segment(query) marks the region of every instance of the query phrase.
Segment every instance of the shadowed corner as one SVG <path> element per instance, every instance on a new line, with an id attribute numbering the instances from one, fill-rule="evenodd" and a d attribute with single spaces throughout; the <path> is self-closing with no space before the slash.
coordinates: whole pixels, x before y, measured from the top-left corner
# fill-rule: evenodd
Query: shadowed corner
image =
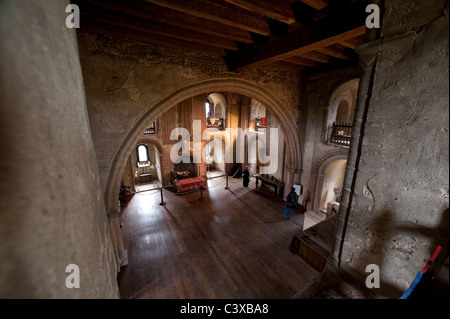
<path id="1" fill-rule="evenodd" d="M 449 296 L 449 257 L 448 253 L 449 223 L 449 209 L 447 208 L 442 212 L 440 221 L 435 228 L 421 228 L 417 231 L 428 238 L 432 244 L 429 248 L 429 252 L 430 260 L 426 263 L 422 269 L 418 269 L 418 272 L 414 280 L 402 298 L 407 299 L 447 299 Z M 435 256 L 435 260 L 431 259 Z"/>
<path id="2" fill-rule="evenodd" d="M 449 233 L 448 218 L 448 208 L 442 212 L 439 223 L 434 227 L 428 227 L 394 220 L 392 211 L 386 210 L 374 221 L 371 231 L 374 235 L 370 246 L 366 249 L 373 254 L 371 261 L 378 266 L 382 274 L 388 265 L 384 266 L 386 262 L 391 250 L 396 250 L 398 254 L 405 255 L 408 260 L 417 258 L 414 251 L 410 251 L 403 246 L 402 241 L 405 237 L 412 238 L 426 238 L 430 243 L 427 250 L 427 254 L 423 259 L 423 265 L 417 266 L 417 272 L 412 274 L 412 276 L 421 271 L 438 246 L 442 248 L 434 263 L 429 263 L 432 267 L 423 277 L 420 284 L 416 287 L 410 297 L 411 299 L 420 298 L 430 299 L 431 298 L 444 298 L 448 297 L 448 237 Z M 375 290 L 377 297 L 394 299 L 399 298 L 405 293 L 405 291 L 387 281 L 388 277 L 384 276 L 385 279 L 381 278 L 380 288 Z M 362 264 L 351 267 L 357 269 L 363 269 L 367 263 L 365 259 L 359 259 Z M 390 281 L 396 281 L 391 276 Z M 394 247 L 390 243 L 396 243 Z M 414 276 L 410 280 L 413 282 Z"/>

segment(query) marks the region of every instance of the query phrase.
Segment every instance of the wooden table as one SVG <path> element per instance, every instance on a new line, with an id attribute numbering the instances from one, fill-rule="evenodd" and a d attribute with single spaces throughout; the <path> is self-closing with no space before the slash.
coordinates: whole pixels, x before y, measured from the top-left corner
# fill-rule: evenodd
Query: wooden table
<path id="1" fill-rule="evenodd" d="M 254 176 L 256 180 L 256 187 L 258 187 L 258 181 L 260 180 L 262 185 L 266 184 L 270 185 L 274 187 L 274 190 L 275 196 L 282 195 L 282 191 L 284 187 L 284 183 L 280 181 L 272 181 L 269 177 L 265 177 L 261 175 L 254 175 Z"/>

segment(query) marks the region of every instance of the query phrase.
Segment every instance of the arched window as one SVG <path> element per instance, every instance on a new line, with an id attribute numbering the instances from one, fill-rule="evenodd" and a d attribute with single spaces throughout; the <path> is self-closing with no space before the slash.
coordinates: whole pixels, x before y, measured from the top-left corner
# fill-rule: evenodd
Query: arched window
<path id="1" fill-rule="evenodd" d="M 145 145 L 142 144 L 137 147 L 137 158 L 138 166 L 140 167 L 149 165 L 149 162 L 148 147 Z"/>
<path id="2" fill-rule="evenodd" d="M 220 130 L 225 130 L 225 116 L 226 106 L 224 97 L 218 93 L 209 94 L 205 103 L 206 126 L 209 128 L 216 128 Z"/>
<path id="3" fill-rule="evenodd" d="M 354 114 L 350 114 L 350 110 L 348 102 L 345 100 L 341 100 L 343 101 L 340 101 L 337 109 L 336 118 L 336 122 L 349 122 L 349 124 L 352 120 L 352 115 Z"/>
<path id="4" fill-rule="evenodd" d="M 205 103 L 205 107 L 206 117 L 209 118 L 214 117 L 214 105 L 208 98 Z"/>
<path id="5" fill-rule="evenodd" d="M 356 104 L 358 85 L 359 87 L 359 79 L 353 79 L 342 84 L 335 89 L 330 99 L 324 137 L 324 141 L 333 145 L 348 148 L 350 144 L 351 137 L 353 116 Z"/>

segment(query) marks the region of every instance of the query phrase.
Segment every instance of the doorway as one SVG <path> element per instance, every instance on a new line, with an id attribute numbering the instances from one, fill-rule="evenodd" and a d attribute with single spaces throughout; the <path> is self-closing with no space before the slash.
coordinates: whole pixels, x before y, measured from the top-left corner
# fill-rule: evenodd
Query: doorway
<path id="1" fill-rule="evenodd" d="M 323 184 L 321 193 L 319 210 L 326 214 L 327 212 L 327 208 L 329 204 L 338 204 L 340 200 L 340 195 L 342 190 L 346 168 L 347 160 L 341 159 L 332 162 L 326 167 L 323 178 Z"/>
<path id="2" fill-rule="evenodd" d="M 224 145 L 222 139 L 213 139 L 205 145 L 205 159 L 207 166 L 207 179 L 210 179 L 226 175 L 225 174 L 225 162 Z"/>

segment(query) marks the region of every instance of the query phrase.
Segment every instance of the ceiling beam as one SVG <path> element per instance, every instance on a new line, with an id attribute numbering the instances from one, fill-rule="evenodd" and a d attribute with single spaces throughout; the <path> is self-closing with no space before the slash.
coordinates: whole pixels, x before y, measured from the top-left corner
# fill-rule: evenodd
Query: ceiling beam
<path id="1" fill-rule="evenodd" d="M 196 31 L 188 30 L 178 27 L 156 23 L 150 20 L 134 17 L 106 10 L 85 4 L 81 13 L 81 24 L 87 19 L 91 21 L 96 21 L 107 25 L 111 25 L 119 27 L 127 28 L 131 30 L 141 31 L 147 33 L 184 40 L 207 45 L 231 50 L 235 50 L 238 48 L 236 42 L 232 40 L 206 34 Z"/>
<path id="2" fill-rule="evenodd" d="M 226 53 L 223 49 L 211 46 L 191 42 L 169 37 L 164 37 L 144 32 L 121 27 L 108 25 L 93 21 L 88 20 L 80 21 L 80 29 L 83 31 L 87 31 L 106 35 L 117 38 L 125 38 L 135 40 L 146 43 L 162 45 L 187 50 L 217 55 L 222 55 Z"/>
<path id="3" fill-rule="evenodd" d="M 291 24 L 296 22 L 292 9 L 290 4 L 283 1 L 275 0 L 224 0 L 226 2 L 253 12 L 274 20 L 288 24 Z"/>
<path id="4" fill-rule="evenodd" d="M 296 70 L 301 71 L 305 69 L 305 67 L 301 65 L 288 62 L 284 61 L 277 61 L 270 64 L 271 65 L 278 68 L 288 69 L 292 70 L 292 69 Z"/>
<path id="5" fill-rule="evenodd" d="M 340 59 L 347 60 L 353 59 L 346 54 L 346 48 L 337 44 L 335 44 L 333 45 L 328 46 L 321 48 L 319 48 L 315 51 L 332 56 Z"/>
<path id="6" fill-rule="evenodd" d="M 309 6 L 317 10 L 321 10 L 328 6 L 328 0 L 300 0 L 300 1 Z"/>
<path id="7" fill-rule="evenodd" d="M 289 63 L 295 64 L 307 67 L 311 67 L 313 68 L 317 67 L 317 63 L 316 62 L 306 58 L 295 56 L 284 59 L 283 61 L 285 61 Z"/>
<path id="8" fill-rule="evenodd" d="M 239 70 L 252 66 L 261 65 L 279 60 L 284 60 L 290 57 L 303 54 L 317 49 L 360 36 L 365 35 L 366 31 L 365 20 L 365 9 L 360 5 L 356 4 L 346 8 L 334 15 L 330 15 L 308 26 L 305 26 L 275 40 L 257 47 L 246 52 L 237 52 L 226 55 L 226 61 L 230 70 L 235 71 Z"/>
<path id="9" fill-rule="evenodd" d="M 218 36 L 245 43 L 252 43 L 253 41 L 250 35 L 247 31 L 225 25 L 211 20 L 198 18 L 181 12 L 165 8 L 142 1 L 128 0 L 130 1 L 114 0 L 78 0 L 77 3 L 80 8 L 80 12 L 82 13 L 86 4 L 93 5 L 108 10 L 161 23 L 173 26 L 180 27 L 190 30 L 201 32 L 212 35 Z"/>
<path id="10" fill-rule="evenodd" d="M 184 1 L 186 0 L 146 0 L 147 2 L 167 8 L 178 11 L 201 18 L 215 21 L 234 27 L 266 36 L 270 34 L 270 30 L 265 20 L 243 12 L 239 12 L 228 7 L 220 4 L 208 1 L 196 0 Z"/>
<path id="11" fill-rule="evenodd" d="M 353 49 L 355 49 L 357 45 L 364 43 L 365 39 L 363 36 L 358 36 L 356 37 L 347 39 L 337 42 L 340 44 L 346 47 Z"/>
<path id="12" fill-rule="evenodd" d="M 310 60 L 327 64 L 329 64 L 331 63 L 330 58 L 328 55 L 318 52 L 314 51 L 309 51 L 311 52 L 307 52 L 303 53 L 300 57 L 306 58 Z"/>

